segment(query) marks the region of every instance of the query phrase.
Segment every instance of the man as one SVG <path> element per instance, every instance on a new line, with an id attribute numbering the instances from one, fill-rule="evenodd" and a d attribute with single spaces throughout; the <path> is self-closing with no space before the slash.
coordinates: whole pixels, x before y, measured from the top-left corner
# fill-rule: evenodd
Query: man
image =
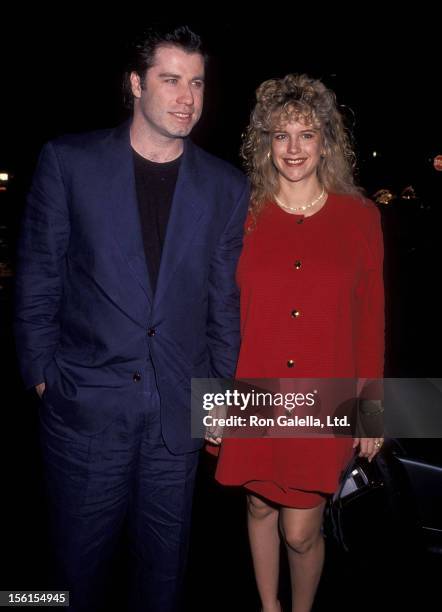
<path id="1" fill-rule="evenodd" d="M 188 538 L 193 484 L 200 441 L 190 437 L 190 377 L 232 377 L 235 368 L 239 341 L 238 294 L 234 279 L 248 201 L 247 181 L 239 171 L 199 149 L 186 138 L 202 114 L 205 64 L 200 38 L 185 26 L 170 32 L 150 32 L 138 46 L 126 80 L 133 99 L 132 122 L 112 130 L 61 138 L 44 146 L 30 192 L 18 253 L 16 334 L 22 373 L 28 387 L 34 386 L 42 399 L 42 438 L 61 587 L 71 589 L 72 610 L 99 610 L 104 580 L 123 525 L 127 525 L 134 563 L 131 610 L 166 611 L 176 609 Z"/>

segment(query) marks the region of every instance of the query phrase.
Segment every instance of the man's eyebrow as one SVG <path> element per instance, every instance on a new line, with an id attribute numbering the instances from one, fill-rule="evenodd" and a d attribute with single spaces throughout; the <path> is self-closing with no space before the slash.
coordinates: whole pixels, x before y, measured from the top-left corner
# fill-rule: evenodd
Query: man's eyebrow
<path id="1" fill-rule="evenodd" d="M 166 77 L 179 79 L 180 77 L 181 79 L 180 75 L 171 73 L 161 73 L 157 76 L 162 77 Z"/>
<path id="2" fill-rule="evenodd" d="M 161 78 L 173 78 L 178 79 L 182 78 L 182 76 L 178 74 L 170 73 L 166 73 L 168 72 L 164 73 L 160 73 L 158 76 Z M 197 75 L 190 80 L 197 80 L 205 82 L 204 81 L 204 76 Z"/>

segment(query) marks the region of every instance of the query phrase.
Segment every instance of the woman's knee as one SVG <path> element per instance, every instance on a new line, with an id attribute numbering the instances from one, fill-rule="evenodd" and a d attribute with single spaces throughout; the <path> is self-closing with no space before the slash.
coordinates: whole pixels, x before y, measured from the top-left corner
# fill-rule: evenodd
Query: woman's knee
<path id="1" fill-rule="evenodd" d="M 264 519 L 272 515 L 276 516 L 278 514 L 278 510 L 274 507 L 268 504 L 263 500 L 253 495 L 247 495 L 247 507 L 249 516 L 256 519 Z"/>
<path id="2" fill-rule="evenodd" d="M 322 535 L 320 531 L 303 530 L 298 528 L 283 529 L 283 538 L 286 546 L 300 554 L 304 554 L 310 551 L 322 537 Z"/>

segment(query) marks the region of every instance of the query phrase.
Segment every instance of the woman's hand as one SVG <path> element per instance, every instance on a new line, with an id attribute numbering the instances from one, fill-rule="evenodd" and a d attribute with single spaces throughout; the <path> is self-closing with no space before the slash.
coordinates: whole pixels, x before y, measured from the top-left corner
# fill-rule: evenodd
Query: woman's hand
<path id="1" fill-rule="evenodd" d="M 210 443 L 219 446 L 222 441 L 222 437 L 224 426 L 219 425 L 219 420 L 225 419 L 227 414 L 227 410 L 226 406 L 215 406 L 211 411 L 210 415 L 212 419 L 213 424 L 209 426 L 206 426 L 205 440 Z"/>
<path id="2" fill-rule="evenodd" d="M 205 436 L 205 440 L 210 443 L 218 446 L 221 444 L 222 440 L 222 428 L 220 428 L 216 426 L 212 427 L 207 427 L 206 430 Z"/>
<path id="3" fill-rule="evenodd" d="M 380 450 L 384 442 L 384 438 L 354 438 L 353 444 L 353 448 L 356 448 L 359 444 L 359 456 L 367 458 L 370 463 L 372 460 Z"/>

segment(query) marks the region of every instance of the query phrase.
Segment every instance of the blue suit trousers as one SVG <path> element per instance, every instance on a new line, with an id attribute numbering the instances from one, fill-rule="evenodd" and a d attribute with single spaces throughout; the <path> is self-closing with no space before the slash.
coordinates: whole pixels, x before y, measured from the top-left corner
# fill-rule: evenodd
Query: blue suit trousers
<path id="1" fill-rule="evenodd" d="M 198 452 L 174 455 L 166 447 L 161 435 L 160 402 L 152 368 L 142 391 L 145 397 L 143 411 L 127 405 L 104 430 L 94 435 L 80 434 L 65 424 L 62 416 L 43 398 L 41 410 L 41 437 L 56 558 L 57 586 L 70 591 L 71 610 L 77 612 L 97 612 L 109 587 L 109 570 L 123 530 L 127 529 L 131 564 L 131 584 L 128 609 L 134 612 L 165 612 L 177 610 L 188 545 L 193 490 L 198 457 Z"/>

